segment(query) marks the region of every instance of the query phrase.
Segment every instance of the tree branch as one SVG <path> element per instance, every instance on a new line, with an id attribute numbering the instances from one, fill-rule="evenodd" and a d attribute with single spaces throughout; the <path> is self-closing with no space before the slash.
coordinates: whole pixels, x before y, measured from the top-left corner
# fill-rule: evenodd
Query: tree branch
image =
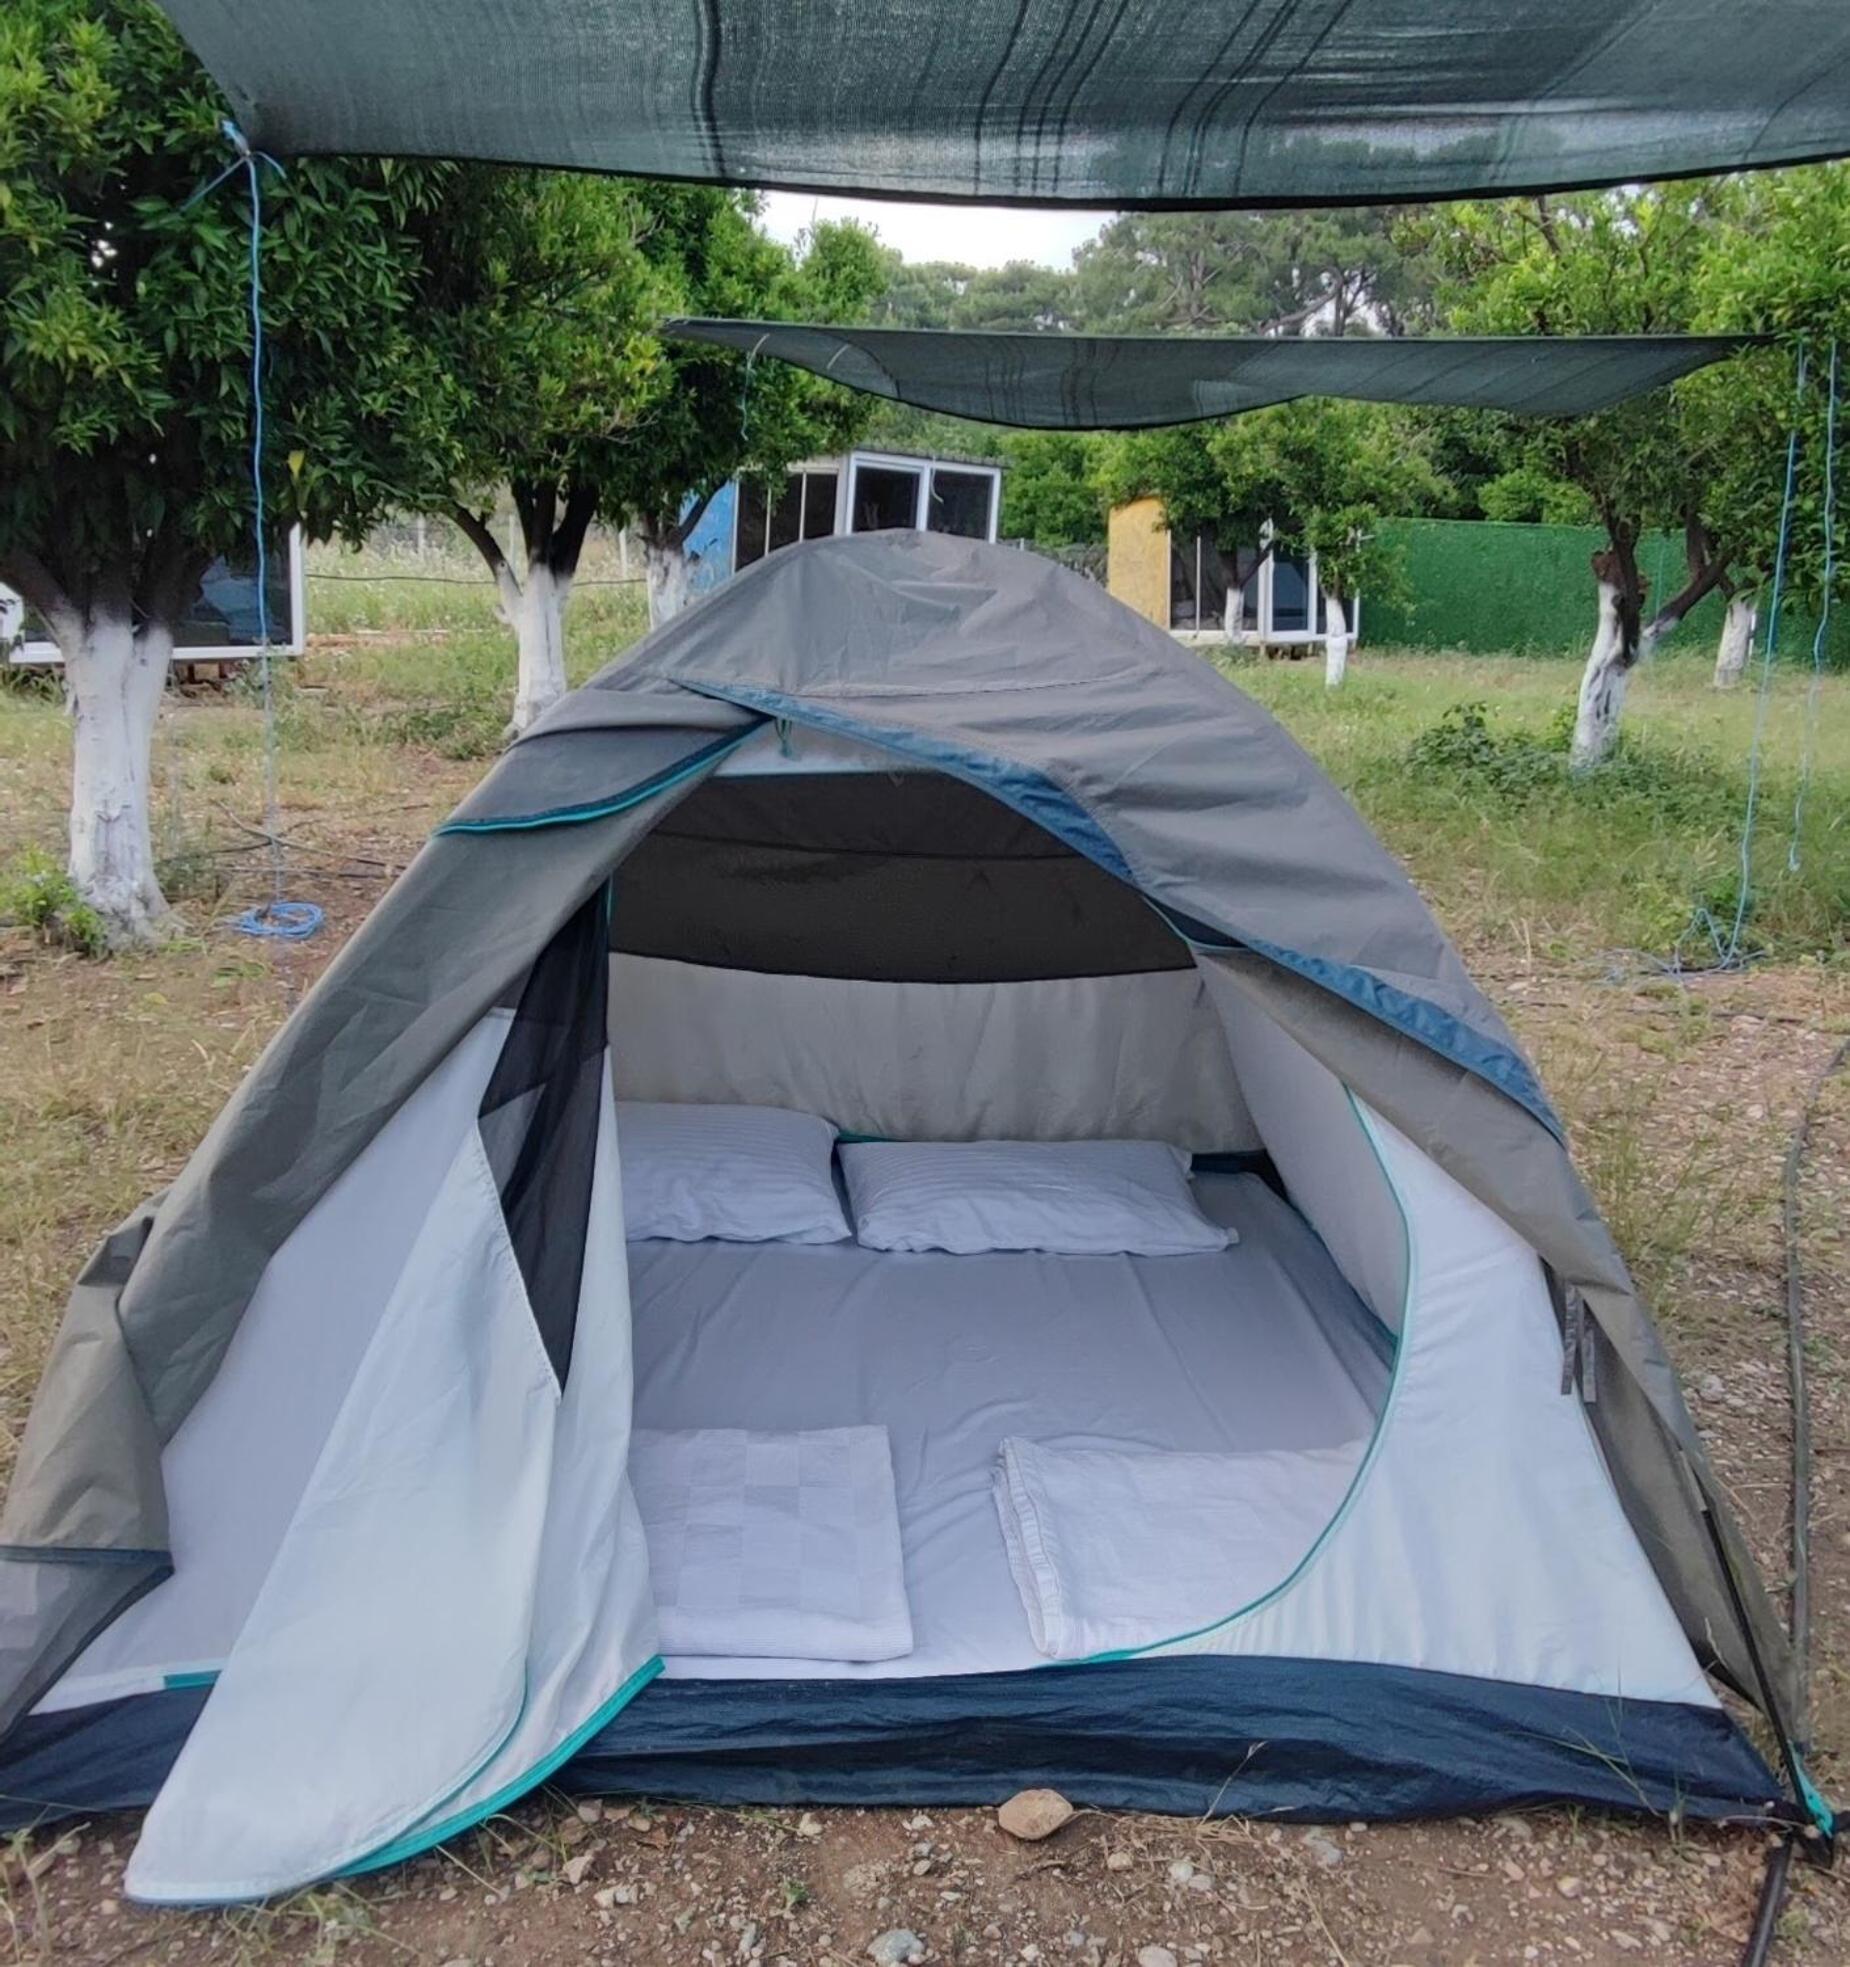
<path id="1" fill-rule="evenodd" d="M 497 580 L 512 572 L 500 544 L 486 520 L 459 503 L 447 507 L 448 516 L 478 550 Z"/>
<path id="2" fill-rule="evenodd" d="M 1707 565 L 1696 572 L 1680 592 L 1658 610 L 1650 622 L 1648 632 L 1655 638 L 1659 638 L 1677 626 L 1692 609 L 1711 592 L 1726 582 L 1728 564 L 1725 556 L 1717 554 Z"/>
<path id="3" fill-rule="evenodd" d="M 144 619 L 170 629 L 178 627 L 210 562 L 211 556 L 188 544 L 179 526 L 170 521 L 161 526 L 143 550 L 140 578 L 134 600 L 136 611 Z"/>
<path id="4" fill-rule="evenodd" d="M 579 483 L 569 486 L 565 511 L 553 536 L 548 562 L 556 574 L 569 578 L 575 574 L 589 527 L 596 513 L 599 498 L 596 489 L 588 484 Z"/>
<path id="5" fill-rule="evenodd" d="M 81 626 L 81 613 L 58 579 L 38 556 L 26 548 L 16 546 L 0 552 L 0 582 L 14 589 L 43 620 L 61 644 L 67 632 L 75 633 Z"/>
<path id="6" fill-rule="evenodd" d="M 530 486 L 518 481 L 510 481 L 509 489 L 522 535 L 522 540 L 531 558 L 534 552 L 536 527 Z"/>

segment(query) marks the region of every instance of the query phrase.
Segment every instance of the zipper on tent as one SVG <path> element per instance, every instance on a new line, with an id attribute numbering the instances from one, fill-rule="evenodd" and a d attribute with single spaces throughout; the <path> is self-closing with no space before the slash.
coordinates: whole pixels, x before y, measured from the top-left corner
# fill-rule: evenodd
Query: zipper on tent
<path id="1" fill-rule="evenodd" d="M 435 830 L 436 836 L 534 830 L 554 826 L 578 824 L 617 814 L 677 786 L 735 750 L 762 727 L 762 719 L 747 729 L 702 747 L 678 763 L 624 791 L 603 800 L 531 814 L 492 819 L 448 821 Z"/>

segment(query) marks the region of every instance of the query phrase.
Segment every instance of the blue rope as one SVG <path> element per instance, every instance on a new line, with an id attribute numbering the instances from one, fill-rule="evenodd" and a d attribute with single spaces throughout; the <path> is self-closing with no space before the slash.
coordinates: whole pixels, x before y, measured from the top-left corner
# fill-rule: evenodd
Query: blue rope
<path id="1" fill-rule="evenodd" d="M 276 711 L 274 697 L 268 586 L 269 566 L 263 463 L 266 445 L 261 265 L 262 224 L 262 166 L 267 165 L 281 175 L 283 167 L 267 153 L 254 149 L 235 122 L 224 118 L 220 128 L 236 154 L 222 171 L 185 203 L 189 208 L 242 170 L 246 174 L 249 196 L 248 278 L 251 357 L 252 438 L 250 472 L 253 497 L 260 671 L 265 739 L 265 832 L 270 848 L 272 895 L 269 903 L 244 911 L 230 925 L 244 935 L 296 941 L 312 935 L 324 924 L 323 910 L 313 903 L 288 901 L 282 897 L 284 854 L 278 828 L 279 814 Z"/>
<path id="2" fill-rule="evenodd" d="M 1808 372 L 1808 349 L 1801 345 L 1797 365 L 1794 418 L 1790 429 L 1775 561 L 1749 761 L 1747 794 L 1740 850 L 1739 880 L 1733 921 L 1725 945 L 1717 939 L 1718 967 L 1726 969 L 1738 964 L 1742 934 L 1749 905 L 1752 875 L 1752 847 L 1758 807 L 1762 752 L 1772 670 L 1777 651 L 1778 630 L 1790 536 L 1800 438 L 1800 417 Z"/>
<path id="3" fill-rule="evenodd" d="M 271 939 L 298 940 L 313 936 L 322 926 L 325 918 L 323 909 L 314 903 L 279 899 L 247 910 L 232 919 L 231 926 L 243 934 Z"/>
<path id="4" fill-rule="evenodd" d="M 1812 673 L 1808 686 L 1798 787 L 1795 796 L 1787 859 L 1788 871 L 1797 874 L 1801 868 L 1801 833 L 1805 803 L 1812 774 L 1817 721 L 1830 623 L 1835 572 L 1836 517 L 1835 474 L 1839 396 L 1839 346 L 1834 338 L 1830 344 L 1823 471 L 1823 560 L 1820 610 L 1812 644 Z"/>

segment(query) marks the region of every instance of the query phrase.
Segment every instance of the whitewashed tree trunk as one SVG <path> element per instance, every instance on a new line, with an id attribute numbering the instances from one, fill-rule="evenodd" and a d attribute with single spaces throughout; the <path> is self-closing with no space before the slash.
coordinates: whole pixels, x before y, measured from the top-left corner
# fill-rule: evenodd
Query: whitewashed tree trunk
<path id="1" fill-rule="evenodd" d="M 1718 645 L 1713 684 L 1718 689 L 1730 688 L 1738 684 L 1745 670 L 1751 648 L 1756 612 L 1752 599 L 1734 595 L 1727 602 Z"/>
<path id="2" fill-rule="evenodd" d="M 1582 678 L 1570 756 L 1571 769 L 1580 770 L 1596 765 L 1606 757 L 1617 735 L 1632 664 L 1627 661 L 1620 610 L 1620 593 L 1617 584 L 1603 578 L 1597 582 L 1599 614 L 1595 637 Z"/>
<path id="3" fill-rule="evenodd" d="M 690 563 L 681 542 L 652 539 L 645 535 L 642 543 L 650 628 L 658 627 L 682 611 L 690 597 Z"/>
<path id="4" fill-rule="evenodd" d="M 79 898 L 96 910 L 112 945 L 124 946 L 156 939 L 169 912 L 156 878 L 150 816 L 152 740 L 173 647 L 172 628 L 151 622 L 137 628 L 124 606 L 60 625 L 58 636 L 74 725 L 69 874 Z"/>
<path id="5" fill-rule="evenodd" d="M 556 573 L 541 557 L 528 560 L 524 581 L 516 582 L 510 570 L 498 575 L 503 609 L 515 630 L 518 650 L 516 696 L 509 728 L 512 735 L 525 733 L 567 690 L 563 627 L 564 611 L 573 577 Z"/>
<path id="6" fill-rule="evenodd" d="M 1324 595 L 1326 618 L 1325 653 L 1325 681 L 1327 689 L 1339 688 L 1344 681 L 1352 639 L 1350 635 L 1345 607 L 1339 596 L 1326 589 Z"/>

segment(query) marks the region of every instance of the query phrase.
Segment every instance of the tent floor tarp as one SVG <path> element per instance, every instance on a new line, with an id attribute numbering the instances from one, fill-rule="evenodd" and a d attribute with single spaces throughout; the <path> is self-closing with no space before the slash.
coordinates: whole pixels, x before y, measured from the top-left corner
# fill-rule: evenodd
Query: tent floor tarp
<path id="1" fill-rule="evenodd" d="M 719 1804 L 980 1805 L 1044 1784 L 1089 1807 L 1324 1821 L 1383 1821 L 1565 1802 L 1693 1820 L 1756 1822 L 1792 1814 L 1769 1770 L 1724 1710 L 1608 1697 L 1365 1663 L 1197 1656 L 910 1680 L 656 1680 L 553 1776 L 573 1794 L 654 1796 Z M 13 1733 L 0 1775 L 0 1828 L 10 1831 L 68 1816 L 140 1807 L 152 1801 L 199 1714 L 209 1690 L 197 1686 L 26 1719 Z"/>

